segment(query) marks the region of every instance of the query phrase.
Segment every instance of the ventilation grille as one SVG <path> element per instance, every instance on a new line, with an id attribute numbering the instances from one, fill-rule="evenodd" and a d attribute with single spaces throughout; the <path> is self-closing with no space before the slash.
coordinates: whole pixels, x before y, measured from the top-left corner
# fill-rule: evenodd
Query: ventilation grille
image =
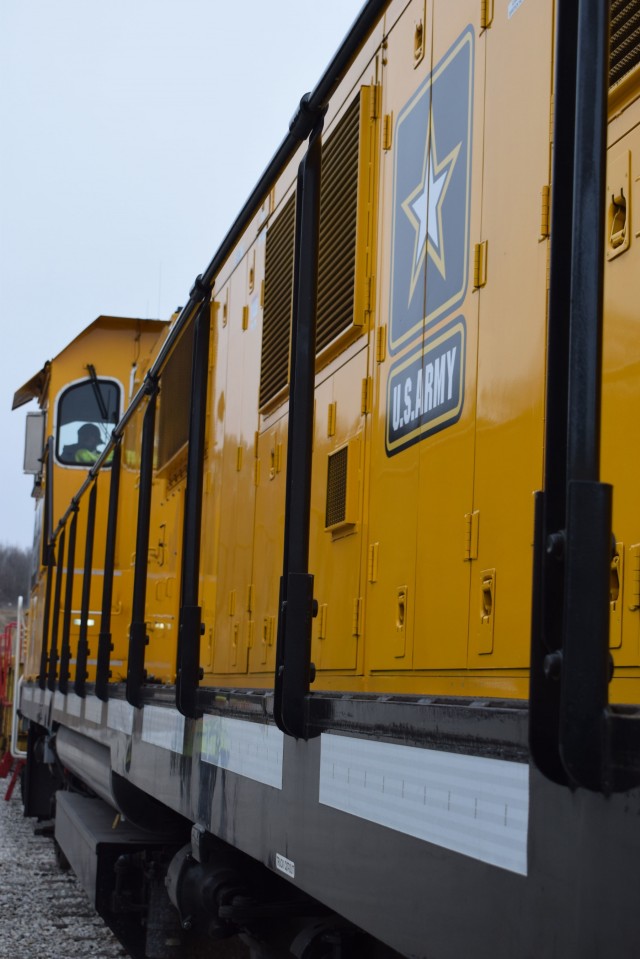
<path id="1" fill-rule="evenodd" d="M 193 321 L 181 336 L 162 373 L 160 383 L 160 398 L 158 444 L 158 468 L 162 469 L 188 441 L 192 372 L 194 332 Z"/>
<path id="2" fill-rule="evenodd" d="M 292 310 L 295 221 L 295 194 L 286 204 L 281 214 L 267 230 L 265 257 L 265 281 L 260 390 L 259 402 L 261 407 L 271 400 L 288 383 L 289 346 Z"/>
<path id="3" fill-rule="evenodd" d="M 344 522 L 346 518 L 347 484 L 348 447 L 345 446 L 328 457 L 328 470 L 325 527 L 329 528 Z"/>
<path id="4" fill-rule="evenodd" d="M 609 78 L 610 86 L 619 81 L 635 67 L 640 61 L 640 0 L 612 0 L 611 10 Z"/>
<path id="5" fill-rule="evenodd" d="M 323 148 L 320 217 L 320 232 L 316 347 L 318 353 L 339 334 L 350 327 L 353 321 L 354 286 L 355 282 L 360 118 L 360 96 L 358 95 Z"/>
<path id="6" fill-rule="evenodd" d="M 360 95 L 358 95 L 322 149 L 322 178 L 321 182 L 316 351 L 320 351 L 353 323 L 356 257 L 360 123 Z M 265 289 L 260 391 L 260 406 L 264 406 L 288 384 L 290 335 L 292 311 L 295 225 L 295 197 L 292 197 L 267 232 L 265 259 Z"/>

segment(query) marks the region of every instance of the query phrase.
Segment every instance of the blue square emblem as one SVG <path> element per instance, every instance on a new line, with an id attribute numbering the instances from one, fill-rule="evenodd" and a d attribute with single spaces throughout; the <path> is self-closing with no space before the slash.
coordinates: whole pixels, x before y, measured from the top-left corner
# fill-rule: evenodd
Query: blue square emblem
<path id="1" fill-rule="evenodd" d="M 396 123 L 393 199 L 391 286 L 389 328 L 390 350 L 394 352 L 459 306 L 464 298 L 468 282 L 474 37 L 470 26 L 459 38 L 403 109 Z"/>

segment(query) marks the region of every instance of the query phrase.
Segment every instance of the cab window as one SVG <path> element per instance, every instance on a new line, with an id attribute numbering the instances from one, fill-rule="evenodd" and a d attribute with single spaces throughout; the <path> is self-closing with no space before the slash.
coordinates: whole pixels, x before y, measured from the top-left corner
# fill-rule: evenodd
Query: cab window
<path id="1" fill-rule="evenodd" d="M 73 466 L 87 466 L 97 460 L 111 434 L 114 425 L 118 422 L 120 407 L 120 388 L 112 381 L 97 379 L 75 384 L 64 391 L 58 402 L 56 440 L 56 457 L 60 463 Z"/>

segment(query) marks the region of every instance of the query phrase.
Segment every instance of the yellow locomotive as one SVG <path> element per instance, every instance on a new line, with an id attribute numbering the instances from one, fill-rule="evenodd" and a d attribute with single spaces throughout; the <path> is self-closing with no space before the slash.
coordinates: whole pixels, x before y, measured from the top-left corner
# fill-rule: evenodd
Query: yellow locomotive
<path id="1" fill-rule="evenodd" d="M 314 92 L 303 97 L 285 139 L 165 336 L 162 324 L 100 318 L 16 395 L 16 405 L 36 396 L 45 410 L 37 479 L 39 565 L 32 600 L 30 648 L 20 710 L 30 723 L 25 802 L 28 814 L 44 815 L 55 795 L 56 839 L 79 871 L 104 918 L 150 959 L 201 952 L 204 942 L 241 933 L 252 955 L 452 957 L 637 956 L 640 748 L 640 521 L 632 475 L 634 403 L 640 400 L 635 355 L 635 143 L 640 105 L 640 4 L 525 0 L 369 0 Z M 66 770 L 52 778 L 43 753 Z M 109 833 L 114 808 L 128 821 Z"/>

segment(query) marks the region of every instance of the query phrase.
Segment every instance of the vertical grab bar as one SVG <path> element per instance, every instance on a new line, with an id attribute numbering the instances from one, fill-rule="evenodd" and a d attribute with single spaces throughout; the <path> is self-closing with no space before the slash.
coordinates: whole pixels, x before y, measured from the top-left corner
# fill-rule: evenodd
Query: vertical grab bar
<path id="1" fill-rule="evenodd" d="M 322 111 L 311 135 L 308 149 L 299 167 L 297 186 L 294 291 L 294 310 L 292 329 L 283 572 L 280 591 L 274 698 L 274 719 L 282 731 L 296 738 L 308 739 L 307 698 L 314 671 L 311 661 L 311 629 L 314 612 L 313 577 L 308 570 L 316 341 L 316 315 L 321 167 L 321 139 L 324 111 Z"/>
<path id="2" fill-rule="evenodd" d="M 108 701 L 108 685 L 111 674 L 110 669 L 110 659 L 113 648 L 111 640 L 111 608 L 112 604 L 119 493 L 121 458 L 121 437 L 115 445 L 113 458 L 111 464 L 108 515 L 105 551 L 101 622 L 98 643 L 95 694 L 101 701 Z"/>
<path id="3" fill-rule="evenodd" d="M 209 289 L 201 290 L 205 298 L 196 317 L 194 335 L 187 474 L 184 515 L 184 528 L 182 558 L 182 590 L 177 657 L 176 705 L 181 714 L 195 719 L 201 714 L 197 706 L 197 691 L 200 678 L 200 640 L 202 628 L 201 608 L 198 604 L 199 590 L 203 472 L 208 377 L 209 342 L 210 338 Z"/>
<path id="4" fill-rule="evenodd" d="M 53 617 L 49 657 L 48 680 L 47 684 L 50 691 L 55 691 L 58 665 L 58 639 L 62 583 L 64 563 L 64 556 L 66 531 L 63 527 L 60 535 L 58 545 L 58 558 L 56 570 L 56 577 L 54 598 Z"/>
<path id="5" fill-rule="evenodd" d="M 144 660 L 145 656 L 145 648 L 148 643 L 145 618 L 146 598 L 146 583 L 148 559 L 151 501 L 153 474 L 153 452 L 158 385 L 157 380 L 152 380 L 149 385 L 150 396 L 144 417 L 141 447 L 141 463 L 139 489 L 135 563 L 132 608 L 132 616 L 129 635 L 129 650 L 126 689 L 127 702 L 136 707 L 142 707 L 142 688 L 145 678 Z"/>
<path id="6" fill-rule="evenodd" d="M 73 597 L 74 570 L 77 527 L 77 505 L 74 504 L 74 510 L 70 526 L 66 568 L 65 601 L 60 656 L 60 668 L 58 682 L 58 689 L 64 695 L 68 695 L 70 654 L 70 633 Z"/>
<path id="7" fill-rule="evenodd" d="M 605 181 L 609 4 L 596 0 L 559 0 L 557 7 L 553 187 L 545 451 L 545 489 L 536 495 L 529 734 L 532 758 L 540 770 L 554 782 L 608 792 L 613 786 L 609 736 L 608 686 L 610 663 L 608 647 L 612 488 L 599 482 L 604 244 L 604 187 Z"/>
<path id="8" fill-rule="evenodd" d="M 76 672 L 74 690 L 77 695 L 84 698 L 86 694 L 87 662 L 89 652 L 87 638 L 92 572 L 93 546 L 94 541 L 97 489 L 97 478 L 91 489 L 88 508 L 82 595 L 81 608 L 80 630 L 76 661 Z"/>

